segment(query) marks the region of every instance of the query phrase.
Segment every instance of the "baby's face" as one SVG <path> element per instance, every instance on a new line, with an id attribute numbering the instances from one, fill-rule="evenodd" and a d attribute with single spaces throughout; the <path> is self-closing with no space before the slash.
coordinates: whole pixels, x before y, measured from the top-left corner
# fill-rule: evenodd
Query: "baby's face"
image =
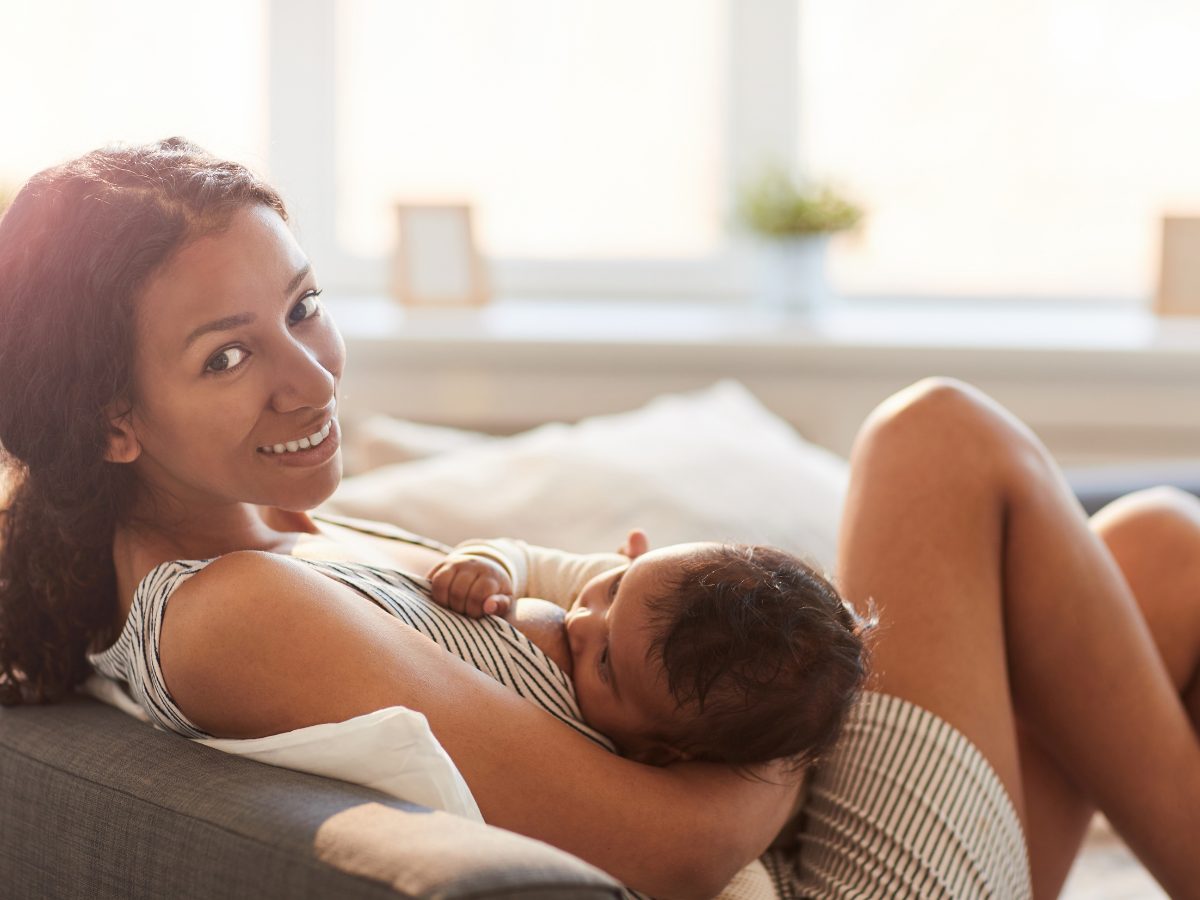
<path id="1" fill-rule="evenodd" d="M 572 660 L 574 685 L 582 714 L 586 722 L 612 739 L 626 756 L 662 763 L 665 744 L 655 736 L 671 730 L 664 727 L 683 716 L 669 692 L 660 661 L 648 659 L 653 634 L 647 602 L 678 576 L 681 563 L 709 544 L 679 544 L 648 552 L 627 564 L 598 575 L 586 584 L 566 615 L 565 624 Z"/>

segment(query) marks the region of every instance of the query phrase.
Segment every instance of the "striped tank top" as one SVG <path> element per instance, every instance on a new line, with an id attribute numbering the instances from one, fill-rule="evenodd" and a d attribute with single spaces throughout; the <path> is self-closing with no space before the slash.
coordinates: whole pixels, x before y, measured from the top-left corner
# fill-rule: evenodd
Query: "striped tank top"
<path id="1" fill-rule="evenodd" d="M 571 680 L 560 667 L 512 624 L 493 615 L 474 620 L 438 606 L 431 598 L 429 580 L 396 569 L 360 563 L 324 561 L 290 557 L 355 590 L 393 616 L 607 750 L 616 752 L 610 739 L 584 723 Z M 191 738 L 215 737 L 195 726 L 178 707 L 166 686 L 161 667 L 159 640 L 165 609 L 174 590 L 214 560 L 173 560 L 156 565 L 138 584 L 126 623 L 111 647 L 86 657 L 99 673 L 121 682 L 156 727 Z M 310 517 L 368 533 L 447 552 L 451 547 L 390 525 L 315 513 Z"/>

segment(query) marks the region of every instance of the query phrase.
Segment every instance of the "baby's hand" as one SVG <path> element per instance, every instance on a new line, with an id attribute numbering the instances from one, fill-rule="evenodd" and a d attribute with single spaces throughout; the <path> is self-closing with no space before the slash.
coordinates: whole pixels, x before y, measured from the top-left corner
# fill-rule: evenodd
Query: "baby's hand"
<path id="1" fill-rule="evenodd" d="M 475 556 L 451 554 L 433 566 L 426 576 L 431 582 L 432 596 L 436 603 L 473 618 L 480 618 L 485 615 L 504 616 L 510 606 L 513 587 L 510 575 L 501 565 L 491 560 Z"/>

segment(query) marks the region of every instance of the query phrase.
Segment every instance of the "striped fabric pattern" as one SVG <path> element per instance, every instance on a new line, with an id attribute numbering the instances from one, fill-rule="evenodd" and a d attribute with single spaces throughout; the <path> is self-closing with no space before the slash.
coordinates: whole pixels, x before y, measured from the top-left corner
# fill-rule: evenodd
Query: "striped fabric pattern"
<path id="1" fill-rule="evenodd" d="M 431 640 L 541 708 L 608 751 L 616 752 L 610 739 L 584 723 L 571 680 L 549 657 L 511 624 L 493 615 L 474 620 L 440 607 L 430 599 L 428 580 L 387 568 L 358 563 L 345 563 L 293 558 L 350 587 Z M 175 589 L 211 562 L 207 560 L 176 560 L 162 563 L 150 571 L 137 588 L 125 627 L 112 647 L 88 657 L 98 672 L 127 684 L 131 694 L 158 726 L 190 738 L 213 737 L 192 724 L 176 705 L 163 679 L 158 643 L 167 602 Z"/>
<path id="2" fill-rule="evenodd" d="M 921 898 L 925 900 L 1023 900 L 1032 896 L 1027 849 L 1020 820 L 1004 786 L 982 753 L 960 732 L 934 714 L 899 697 L 867 691 L 853 710 L 837 748 L 813 773 L 796 851 L 769 854 L 763 859 L 783 898 Z"/>

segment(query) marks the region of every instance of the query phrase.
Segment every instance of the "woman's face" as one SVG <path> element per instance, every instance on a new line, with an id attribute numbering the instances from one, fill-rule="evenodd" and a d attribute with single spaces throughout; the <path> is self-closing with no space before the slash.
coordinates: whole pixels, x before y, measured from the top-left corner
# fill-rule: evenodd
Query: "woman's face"
<path id="1" fill-rule="evenodd" d="M 334 415 L 346 351 L 339 333 L 316 293 L 319 285 L 305 255 L 278 214 L 267 207 L 255 205 L 236 212 L 226 230 L 190 241 L 154 276 L 136 302 L 135 396 L 127 426 L 136 440 L 138 475 L 143 481 L 166 492 L 192 514 L 234 503 L 251 503 L 299 511 L 313 508 L 332 494 L 341 477 L 340 431 Z M 288 444 L 327 428 L 328 435 L 320 444 L 297 455 L 264 452 L 264 447 Z"/>

